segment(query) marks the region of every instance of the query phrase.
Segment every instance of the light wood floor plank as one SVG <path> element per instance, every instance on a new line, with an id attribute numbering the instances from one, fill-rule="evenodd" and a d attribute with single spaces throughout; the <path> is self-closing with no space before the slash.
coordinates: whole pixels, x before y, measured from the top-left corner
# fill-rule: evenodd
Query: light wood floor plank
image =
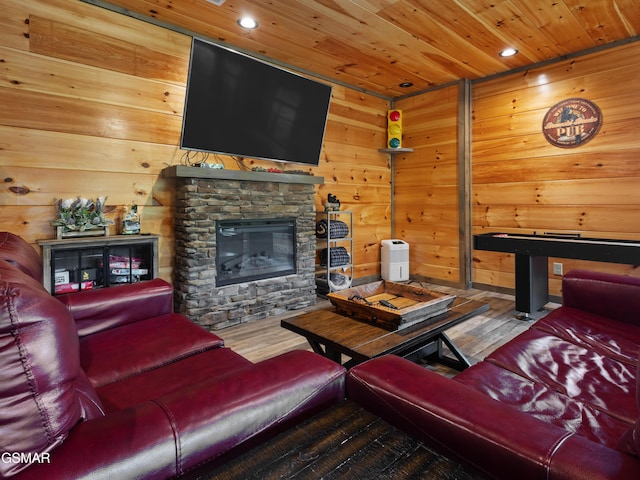
<path id="1" fill-rule="evenodd" d="M 489 310 L 450 329 L 446 333 L 460 350 L 465 354 L 472 364 L 480 361 L 494 350 L 531 326 L 532 321 L 524 321 L 516 318 L 515 299 L 510 295 L 474 289 L 462 290 L 432 284 L 422 283 L 423 287 L 454 294 L 490 304 Z M 296 349 L 311 350 L 305 338 L 281 327 L 280 320 L 323 308 L 332 308 L 329 301 L 319 297 L 316 306 L 302 309 L 266 319 L 238 325 L 216 331 L 216 334 L 224 339 L 226 345 L 253 362 L 258 362 L 285 352 Z M 534 316 L 537 320 L 560 305 L 555 303 L 548 303 L 543 312 L 539 312 Z M 446 368 L 429 364 L 430 369 L 448 376 L 456 373 Z"/>

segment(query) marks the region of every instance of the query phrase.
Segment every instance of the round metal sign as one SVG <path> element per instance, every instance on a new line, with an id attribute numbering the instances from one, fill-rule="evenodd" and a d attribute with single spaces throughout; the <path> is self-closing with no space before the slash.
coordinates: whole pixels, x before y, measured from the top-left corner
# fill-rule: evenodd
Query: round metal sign
<path id="1" fill-rule="evenodd" d="M 565 148 L 577 147 L 591 140 L 599 131 L 602 121 L 602 114 L 597 105 L 588 100 L 580 98 L 571 98 L 560 102 L 549 109 L 544 118 L 542 124 L 543 133 L 547 141 L 554 146 Z"/>

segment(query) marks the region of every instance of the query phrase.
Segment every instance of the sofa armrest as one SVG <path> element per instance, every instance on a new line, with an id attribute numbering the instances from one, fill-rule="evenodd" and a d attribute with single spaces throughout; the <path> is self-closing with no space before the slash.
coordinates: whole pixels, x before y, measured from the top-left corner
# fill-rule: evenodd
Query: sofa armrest
<path id="1" fill-rule="evenodd" d="M 640 310 L 640 278 L 630 276 L 582 270 L 572 270 L 563 276 L 562 287 L 563 306 L 575 308 L 615 320 L 633 324 L 640 325 L 640 318 L 637 314 Z"/>
<path id="2" fill-rule="evenodd" d="M 85 291 L 57 296 L 56 298 L 66 305 L 76 322 L 79 336 L 81 337 L 112 328 L 123 325 L 173 312 L 173 288 L 169 283 L 158 278 L 152 280 L 106 288 Z"/>
<path id="3" fill-rule="evenodd" d="M 110 480 L 120 478 L 152 479 L 173 477 L 178 474 L 177 467 L 175 433 L 165 411 L 158 405 L 152 402 L 146 402 L 135 407 L 123 410 L 76 425 L 70 432 L 64 443 L 53 450 L 49 455 L 42 457 L 12 478 L 16 480 L 40 480 L 46 478 L 85 478 Z"/>
<path id="4" fill-rule="evenodd" d="M 547 478 L 575 478 L 606 479 L 639 478 L 639 463 L 629 456 L 578 437 L 560 428 L 544 422 L 501 403 L 465 385 L 434 373 L 399 357 L 386 356 L 360 364 L 349 371 L 347 379 L 347 397 L 440 451 L 476 468 L 491 478 L 517 478 L 521 480 Z M 576 476 L 555 476 L 554 472 L 578 472 Z"/>

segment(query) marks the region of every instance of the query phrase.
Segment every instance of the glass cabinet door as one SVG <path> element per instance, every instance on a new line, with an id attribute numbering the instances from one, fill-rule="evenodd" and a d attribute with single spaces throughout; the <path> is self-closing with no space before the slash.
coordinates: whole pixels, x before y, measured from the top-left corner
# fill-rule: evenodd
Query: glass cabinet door
<path id="1" fill-rule="evenodd" d="M 104 286 L 104 276 L 102 272 L 102 266 L 104 263 L 104 248 L 87 248 L 76 250 L 59 250 L 54 252 L 52 256 L 52 284 L 56 294 L 68 293 L 97 288 Z"/>
<path id="2" fill-rule="evenodd" d="M 144 280 L 148 280 L 153 278 L 153 255 L 149 245 L 129 245 L 127 246 L 114 246 L 109 248 L 108 257 L 107 273 L 108 277 L 108 285 L 115 285 L 125 283 L 135 283 Z"/>

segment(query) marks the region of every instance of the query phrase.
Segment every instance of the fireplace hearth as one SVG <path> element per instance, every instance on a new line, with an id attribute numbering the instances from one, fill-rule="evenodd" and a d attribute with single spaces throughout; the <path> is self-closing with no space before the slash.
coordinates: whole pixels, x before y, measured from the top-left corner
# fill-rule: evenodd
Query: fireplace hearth
<path id="1" fill-rule="evenodd" d="M 175 179 L 174 220 L 175 242 L 174 294 L 176 310 L 208 329 L 215 330 L 260 319 L 313 305 L 316 301 L 315 270 L 316 241 L 315 232 L 315 185 L 324 182 L 321 177 L 287 174 L 206 169 L 194 167 L 173 166 L 163 170 L 163 176 Z"/>

